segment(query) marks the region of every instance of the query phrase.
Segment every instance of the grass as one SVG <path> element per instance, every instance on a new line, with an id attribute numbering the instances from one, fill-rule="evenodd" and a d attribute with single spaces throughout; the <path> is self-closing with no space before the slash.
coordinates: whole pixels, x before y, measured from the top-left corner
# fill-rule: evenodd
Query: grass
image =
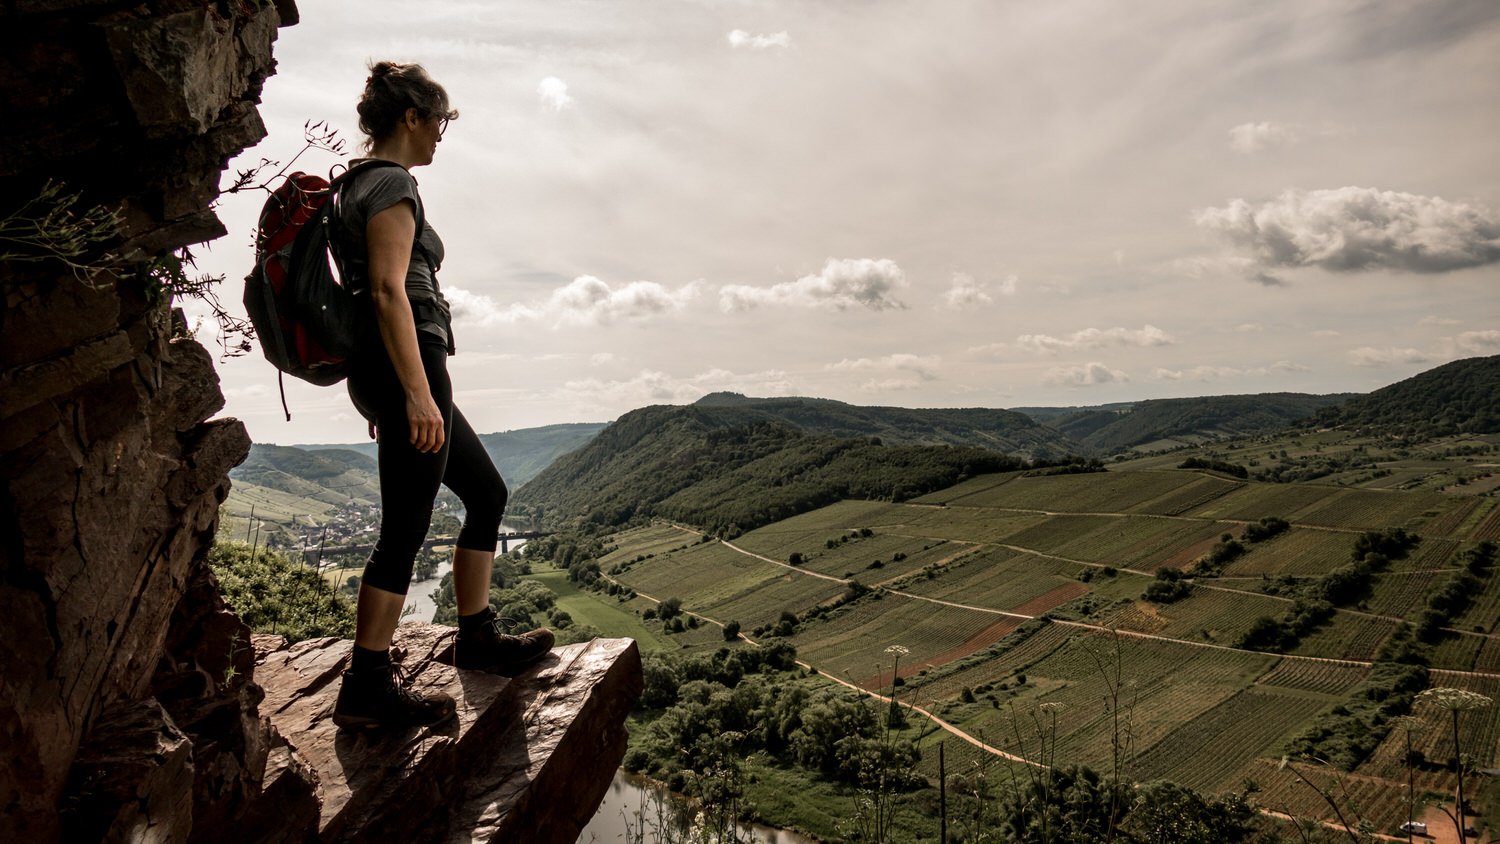
<path id="1" fill-rule="evenodd" d="M 1059 703 L 1059 759 L 1101 766 L 1109 763 L 1113 721 L 1103 705 L 1115 643 L 1105 634 L 1060 622 L 1030 623 L 939 602 L 1111 625 L 1163 639 L 1120 638 L 1123 697 L 1130 707 L 1131 776 L 1166 776 L 1206 790 L 1238 788 L 1246 778 L 1261 778 L 1279 800 L 1291 794 L 1268 761 L 1315 715 L 1339 703 L 1368 671 L 1364 667 L 1228 649 L 1259 615 L 1280 616 L 1291 603 L 1257 592 L 1263 578 L 1287 575 L 1313 579 L 1347 562 L 1359 531 L 1403 525 L 1425 536 L 1421 546 L 1377 575 L 1362 608 L 1372 614 L 1415 618 L 1467 539 L 1500 532 L 1500 515 L 1488 499 L 1377 487 L 1394 474 L 1368 479 L 1368 489 L 1334 483 L 1286 484 L 1235 481 L 1174 468 L 1182 454 L 1129 461 L 1105 474 L 1025 478 L 1015 473 L 978 477 L 912 502 L 845 502 L 753 531 L 734 541 L 747 551 L 777 560 L 801 553 L 800 573 L 661 526 L 624 532 L 608 560 L 628 563 L 620 579 L 648 593 L 681 597 L 685 608 L 753 629 L 789 610 L 804 617 L 791 639 L 802 658 L 826 674 L 882 691 L 889 687 L 887 645 L 904 645 L 902 695 L 996 746 L 1026 752 L 1015 731 L 1043 703 Z M 1164 566 L 1185 569 L 1224 533 L 1241 535 L 1244 523 L 1268 516 L 1287 518 L 1292 529 L 1260 544 L 1177 602 L 1157 605 L 1140 599 L 1151 571 Z M 1301 639 L 1296 655 L 1368 661 L 1399 623 L 1342 611 Z M 1436 667 L 1500 673 L 1500 638 L 1452 636 L 1433 649 Z M 824 619 L 806 620 L 807 609 L 835 600 L 844 586 L 809 575 L 849 576 L 912 594 L 870 596 Z M 1490 578 L 1461 623 L 1490 630 L 1500 623 L 1500 577 Z M 799 804 L 786 771 L 767 770 L 766 806 L 814 817 L 820 810 Z M 1500 718 L 1473 716 L 1478 764 L 1493 765 L 1500 747 Z M 951 772 L 980 763 L 984 751 L 941 733 L 924 737 L 924 748 L 946 739 Z M 1455 466 L 1429 454 L 1412 457 L 1394 488 Z M 1398 792 L 1373 769 L 1349 787 L 1375 802 Z M 1307 435 L 1298 447 L 1309 456 L 1354 446 L 1337 437 Z M 1281 439 L 1220 457 L 1238 462 L 1279 457 Z M 1426 774 L 1431 788 L 1451 787 L 1451 774 L 1435 769 Z M 1471 678 L 1471 684 L 1494 684 L 1500 700 L 1500 678 Z M 920 770 L 934 776 L 935 759 L 923 758 Z M 1323 809 L 1294 804 L 1313 816 Z"/>
<path id="2" fill-rule="evenodd" d="M 1138 776 L 1144 779 L 1164 778 L 1211 793 L 1231 789 L 1241 784 L 1241 771 L 1259 755 L 1276 755 L 1282 742 L 1291 737 L 1299 725 L 1327 705 L 1326 699 L 1257 687 L 1244 690 L 1186 722 L 1143 751 L 1136 762 Z"/>
<path id="3" fill-rule="evenodd" d="M 523 579 L 539 581 L 557 595 L 557 606 L 568 613 L 576 624 L 593 626 L 606 638 L 633 638 L 643 653 L 678 650 L 678 645 L 665 635 L 648 628 L 639 616 L 623 607 L 620 602 L 585 591 L 569 580 L 565 571 L 533 563 L 533 573 Z"/>

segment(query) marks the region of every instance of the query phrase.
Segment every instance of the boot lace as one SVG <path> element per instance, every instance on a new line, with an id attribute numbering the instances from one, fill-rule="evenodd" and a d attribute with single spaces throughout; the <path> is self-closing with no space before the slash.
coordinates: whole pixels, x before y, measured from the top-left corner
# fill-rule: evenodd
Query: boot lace
<path id="1" fill-rule="evenodd" d="M 399 664 L 392 661 L 389 665 L 393 690 L 397 698 L 408 704 L 421 704 L 426 703 L 423 699 L 410 690 L 409 685 L 411 678 Z"/>

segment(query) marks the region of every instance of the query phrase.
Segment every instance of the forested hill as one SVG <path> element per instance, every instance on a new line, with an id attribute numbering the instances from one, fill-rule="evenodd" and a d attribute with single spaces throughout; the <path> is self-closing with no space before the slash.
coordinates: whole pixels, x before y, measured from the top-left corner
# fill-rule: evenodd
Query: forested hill
<path id="1" fill-rule="evenodd" d="M 915 409 L 896 407 L 850 405 L 836 400 L 800 397 L 752 398 L 728 391 L 703 396 L 694 406 L 752 411 L 790 424 L 809 433 L 848 437 L 879 437 L 885 445 L 942 445 L 973 446 L 1040 459 L 1057 458 L 1077 450 L 1076 444 L 1024 414 L 1002 409 L 972 408 Z"/>
<path id="2" fill-rule="evenodd" d="M 583 446 L 605 428 L 608 423 L 570 423 L 479 435 L 480 441 L 502 475 L 513 490 L 527 483 L 560 456 Z"/>
<path id="3" fill-rule="evenodd" d="M 510 487 L 514 489 L 526 483 L 559 456 L 582 446 L 605 427 L 606 423 L 568 423 L 478 435 L 481 443 Z M 372 440 L 364 443 L 348 445 L 312 444 L 295 446 L 295 448 L 324 454 L 329 450 L 341 450 L 354 451 L 372 458 L 376 455 L 376 445 Z"/>
<path id="4" fill-rule="evenodd" d="M 1070 413 L 1059 413 L 1057 408 L 1030 408 L 1026 411 L 1079 443 L 1083 451 L 1092 454 L 1106 454 L 1126 448 L 1156 444 L 1164 448 L 1213 439 L 1275 432 L 1312 417 L 1321 410 L 1347 401 L 1356 394 L 1317 395 L 1298 393 L 1266 393 L 1249 395 L 1235 395 L 1149 400 L 1130 405 L 1113 405 L 1096 408 L 1076 408 Z"/>
<path id="5" fill-rule="evenodd" d="M 562 456 L 513 497 L 510 512 L 553 527 L 574 519 L 598 525 L 619 525 L 641 515 L 682 520 L 729 536 L 846 498 L 905 499 L 948 486 L 969 475 L 1023 467 L 1022 459 L 974 447 L 885 445 L 870 438 L 851 439 L 809 433 L 771 416 L 744 407 L 706 406 L 653 406 L 627 413 L 578 451 Z"/>
<path id="6" fill-rule="evenodd" d="M 229 473 L 232 480 L 244 485 L 253 485 L 334 504 L 354 500 L 372 503 L 378 501 L 378 484 L 375 459 L 352 449 L 329 448 L 317 451 L 311 451 L 296 447 L 261 444 L 253 444 L 245 461 Z"/>
<path id="7" fill-rule="evenodd" d="M 1422 437 L 1464 433 L 1500 433 L 1500 355 L 1465 359 L 1440 366 L 1325 411 L 1318 416 L 1319 423 L 1332 427 L 1358 428 Z"/>

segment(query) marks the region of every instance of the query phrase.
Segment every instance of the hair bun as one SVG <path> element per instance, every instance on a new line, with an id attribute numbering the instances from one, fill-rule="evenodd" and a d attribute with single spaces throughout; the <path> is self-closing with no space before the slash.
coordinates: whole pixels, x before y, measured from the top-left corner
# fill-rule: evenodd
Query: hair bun
<path id="1" fill-rule="evenodd" d="M 370 67 L 370 76 L 368 81 L 370 81 L 387 76 L 398 70 L 402 66 L 394 62 L 388 61 L 380 61 Z"/>

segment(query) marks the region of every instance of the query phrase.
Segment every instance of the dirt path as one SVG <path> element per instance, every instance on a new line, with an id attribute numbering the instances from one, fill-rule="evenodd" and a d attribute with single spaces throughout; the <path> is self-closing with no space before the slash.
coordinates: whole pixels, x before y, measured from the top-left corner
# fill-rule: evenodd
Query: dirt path
<path id="1" fill-rule="evenodd" d="M 1100 633 L 1167 642 L 1201 648 L 1260 655 L 1268 655 L 1264 652 L 1212 643 L 1188 640 L 1076 621 L 1053 619 L 1053 623 Z M 895 589 L 885 589 L 889 594 L 950 607 L 1006 617 L 1028 620 L 1039 616 L 1029 614 L 1000 610 L 929 597 Z M 741 554 L 811 577 L 848 585 L 849 580 L 806 570 L 744 549 L 728 541 L 721 541 L 723 545 Z M 1318 663 L 1370 667 L 1374 664 L 1370 661 L 1285 654 L 1269 654 L 1288 659 Z M 980 542 L 979 545 L 991 545 L 1043 557 L 1102 568 L 1102 564 L 1081 562 L 1016 546 Z M 1500 673 L 1443 669 L 1465 676 L 1498 678 Z M 1277 597 L 1223 587 L 1205 587 L 1223 591 L 1262 597 Z M 1390 620 L 1390 617 L 1372 615 L 1356 611 L 1336 610 L 1356 615 Z M 700 536 L 705 534 L 673 523 L 674 528 Z M 1117 569 L 1143 575 L 1151 574 L 1128 569 Z M 1487 634 L 1470 634 L 1482 637 Z"/>
<path id="2" fill-rule="evenodd" d="M 911 712 L 919 714 L 950 735 L 996 757 L 1044 770 L 1046 765 L 990 745 L 952 724 L 925 707 L 907 702 L 900 703 Z M 1428 836 L 1417 836 L 1414 840 L 1445 844 L 1458 844 L 1458 837 L 1451 821 L 1437 808 L 1429 807 L 1426 819 L 1430 831 Z M 799 659 L 794 662 L 804 669 L 815 671 L 824 679 L 881 703 L 890 703 L 891 698 L 825 672 L 808 662 Z M 1148 634 L 1114 630 L 1075 622 L 1054 621 L 1059 624 L 1101 632 L 1234 651 L 1238 649 L 1204 643 L 1189 642 Z M 1315 662 L 1369 666 L 1365 662 L 1301 656 L 1281 655 L 1285 658 Z M 683 608 L 683 613 L 723 628 L 725 622 Z M 1290 816 L 1268 809 L 1258 809 L 1261 814 L 1292 821 Z M 1022 615 L 971 607 L 966 608 L 1017 618 L 1030 618 Z M 636 595 L 660 605 L 662 599 L 637 590 Z M 753 647 L 762 647 L 761 643 L 742 633 L 738 636 Z M 1481 839 L 1469 838 L 1470 844 L 1493 844 L 1493 839 L 1486 837 Z M 1406 839 L 1376 833 L 1377 840 L 1402 841 Z M 1321 824 L 1329 829 L 1343 830 L 1337 823 L 1324 820 Z M 1015 622 L 999 622 L 984 631 L 988 632 Z M 605 580 L 625 586 L 607 575 L 602 575 Z M 813 574 L 790 566 L 784 566 L 809 575 Z M 759 555 L 748 554 L 759 559 L 767 559 Z M 1471 672 L 1449 672 L 1464 675 Z M 737 548 L 740 553 L 749 553 Z"/>

